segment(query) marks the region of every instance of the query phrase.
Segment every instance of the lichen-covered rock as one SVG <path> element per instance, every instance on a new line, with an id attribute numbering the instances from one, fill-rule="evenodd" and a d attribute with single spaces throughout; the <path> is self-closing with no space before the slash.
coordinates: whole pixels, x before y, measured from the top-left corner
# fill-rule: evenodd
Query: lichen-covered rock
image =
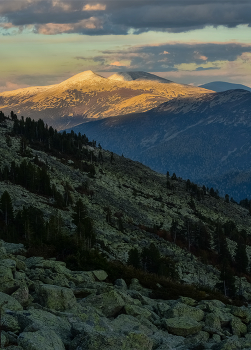
<path id="1" fill-rule="evenodd" d="M 239 338 L 239 341 L 241 345 L 241 348 L 251 348 L 251 334 L 246 334 L 244 338 Z"/>
<path id="2" fill-rule="evenodd" d="M 16 259 L 16 266 L 17 270 L 25 271 L 26 270 L 26 266 L 25 261 L 24 261 L 19 258 L 17 258 L 21 256 L 18 256 Z"/>
<path id="3" fill-rule="evenodd" d="M 99 349 L 108 350 L 131 350 L 129 349 L 138 350 L 152 350 L 153 346 L 153 342 L 146 335 L 136 332 L 130 332 L 126 335 L 120 335 L 113 333 L 89 331 L 77 336 L 70 345 L 70 350 L 101 350 Z"/>
<path id="4" fill-rule="evenodd" d="M 151 337 L 151 338 L 153 342 L 153 348 L 157 350 L 166 350 L 179 349 L 184 349 L 183 345 L 186 338 L 183 337 L 170 334 L 169 333 L 162 330 L 158 330 L 158 331 L 154 333 Z M 185 345 L 185 348 L 187 348 L 187 345 Z"/>
<path id="5" fill-rule="evenodd" d="M 214 313 L 208 313 L 207 315 L 206 313 L 205 320 L 205 326 L 206 326 L 213 329 L 220 330 L 221 330 L 221 324 L 219 316 Z"/>
<path id="6" fill-rule="evenodd" d="M 219 318 L 222 327 L 223 326 L 228 325 L 228 324 L 231 320 L 233 317 L 233 316 L 230 311 L 232 310 L 224 305 L 221 301 L 216 300 L 212 300 L 208 301 L 207 300 L 200 302 L 200 303 L 197 308 L 201 308 L 201 309 L 206 311 L 212 313 Z"/>
<path id="7" fill-rule="evenodd" d="M 6 258 L 7 257 L 7 253 L 6 249 L 2 246 L 2 242 L 4 241 L 0 241 L 0 258 L 1 260 Z"/>
<path id="8" fill-rule="evenodd" d="M 217 345 L 212 349 L 216 350 L 232 350 L 241 349 L 241 343 L 239 341 L 237 336 L 232 336 L 234 337 L 229 338 L 225 340 L 224 340 Z"/>
<path id="9" fill-rule="evenodd" d="M 42 284 L 37 287 L 36 292 L 40 301 L 41 305 L 42 305 L 50 309 L 58 310 L 61 311 L 68 310 L 74 308 L 77 304 L 76 299 L 74 295 L 72 290 L 68 288 L 59 287 L 54 285 Z"/>
<path id="10" fill-rule="evenodd" d="M 152 313 L 145 308 L 134 305 L 126 304 L 124 308 L 125 308 L 125 310 L 126 314 L 134 316 L 134 317 L 139 316 L 148 319 L 150 318 Z"/>
<path id="11" fill-rule="evenodd" d="M 7 310 L 6 312 L 2 317 L 2 324 L 5 331 L 10 331 L 14 333 L 19 333 L 21 328 L 18 322 L 17 316 L 16 318 L 14 314 L 13 316 L 12 312 L 9 314 Z"/>
<path id="12" fill-rule="evenodd" d="M 26 267 L 30 269 L 33 268 L 43 268 L 43 266 L 44 258 L 42 257 L 30 257 L 25 260 Z"/>
<path id="13" fill-rule="evenodd" d="M 7 259 L 0 260 L 0 267 L 4 267 L 9 268 L 12 270 L 13 273 L 16 269 L 16 261 L 12 259 L 7 258 Z"/>
<path id="14" fill-rule="evenodd" d="M 134 291 L 126 290 L 128 291 L 123 291 L 120 289 L 116 289 L 117 292 L 125 302 L 125 304 L 129 304 L 133 305 L 142 306 L 142 302 L 144 297 L 138 292 Z"/>
<path id="15" fill-rule="evenodd" d="M 186 316 L 191 318 L 197 321 L 201 321 L 202 320 L 204 316 L 204 312 L 200 309 L 178 302 L 165 314 L 169 317 L 167 318 L 180 317 L 184 317 Z"/>
<path id="16" fill-rule="evenodd" d="M 70 287 L 68 279 L 66 278 L 64 274 L 54 273 L 50 271 L 51 272 L 45 272 L 40 274 L 39 279 L 39 280 L 45 284 L 49 284 L 58 286 L 63 287 Z"/>
<path id="17" fill-rule="evenodd" d="M 116 279 L 114 283 L 115 287 L 121 290 L 125 291 L 127 290 L 127 286 L 126 282 L 122 279 Z"/>
<path id="18" fill-rule="evenodd" d="M 198 345 L 207 343 L 209 338 L 209 333 L 208 333 L 204 331 L 201 331 L 195 335 L 187 337 L 184 342 L 185 344 L 190 345 Z"/>
<path id="19" fill-rule="evenodd" d="M 6 292 L 12 289 L 16 286 L 19 284 L 14 280 L 12 269 L 11 267 L 3 266 L 0 265 L 0 292 Z"/>
<path id="20" fill-rule="evenodd" d="M 70 275 L 66 277 L 71 281 L 74 282 L 76 285 L 85 284 L 85 288 L 86 286 L 86 284 L 91 285 L 95 283 L 95 279 L 93 274 L 92 271 L 71 271 Z"/>
<path id="21" fill-rule="evenodd" d="M 78 335 L 84 331 L 89 329 L 100 332 L 100 331 L 105 332 L 110 332 L 112 328 L 111 328 L 109 320 L 103 316 L 101 316 L 91 310 L 91 314 L 87 313 L 83 314 L 75 315 L 68 317 L 68 322 L 69 322 L 71 326 L 71 330 L 73 337 L 77 336 Z"/>
<path id="22" fill-rule="evenodd" d="M 199 303 L 199 307 L 204 310 L 211 312 L 213 312 L 218 309 L 219 310 L 224 311 L 222 310 L 226 309 L 226 305 L 222 302 L 218 300 L 204 300 Z"/>
<path id="23" fill-rule="evenodd" d="M 80 304 L 84 306 L 87 305 L 95 305 L 96 308 L 101 311 L 107 317 L 113 317 L 118 314 L 125 305 L 125 301 L 122 298 L 116 291 L 112 290 L 108 292 L 100 294 L 101 295 L 92 295 L 87 297 L 80 302 Z"/>
<path id="24" fill-rule="evenodd" d="M 18 344 L 27 350 L 39 350 L 43 349 L 50 350 L 65 350 L 64 344 L 57 334 L 52 330 L 48 329 L 44 330 L 40 330 L 33 332 L 24 332 L 19 335 L 18 340 Z"/>
<path id="25" fill-rule="evenodd" d="M 168 315 L 168 311 L 172 308 L 166 303 L 162 302 L 158 302 L 157 305 L 156 310 L 157 314 L 163 318 L 167 318 L 169 317 Z"/>
<path id="26" fill-rule="evenodd" d="M 54 331 L 62 340 L 65 343 L 69 342 L 71 335 L 71 325 L 65 317 L 60 317 L 46 311 L 38 309 L 32 309 L 18 312 L 14 315 L 17 317 L 19 325 L 22 331 L 27 331 L 45 329 L 43 330 L 49 329 Z"/>
<path id="27" fill-rule="evenodd" d="M 233 316 L 232 320 L 230 322 L 232 333 L 233 335 L 242 336 L 240 335 L 245 335 L 247 332 L 247 326 L 243 323 L 241 321 L 238 317 Z"/>
<path id="28" fill-rule="evenodd" d="M 191 306 L 194 306 L 196 304 L 196 300 L 192 299 L 193 298 L 185 297 L 182 296 L 177 300 L 184 304 Z"/>
<path id="29" fill-rule="evenodd" d="M 151 336 L 155 330 L 153 325 L 148 321 L 150 323 L 144 324 L 142 324 L 141 320 L 140 320 L 129 315 L 127 315 L 121 314 L 113 320 L 111 321 L 110 326 L 112 331 L 116 333 L 120 333 L 127 334 L 128 332 L 135 331 L 146 334 L 146 335 Z"/>
<path id="30" fill-rule="evenodd" d="M 21 304 L 14 298 L 13 297 L 1 292 L 0 293 L 0 305 L 2 305 L 3 303 L 2 309 L 5 310 L 10 310 L 14 311 L 23 310 L 23 308 Z M 6 304 L 3 304 L 4 303 Z"/>
<path id="31" fill-rule="evenodd" d="M 92 271 L 95 278 L 99 281 L 105 281 L 107 279 L 108 275 L 104 270 L 94 270 L 96 271 Z"/>
<path id="32" fill-rule="evenodd" d="M 168 331 L 172 334 L 180 336 L 184 336 L 184 337 L 189 335 L 198 333 L 202 329 L 202 325 L 196 321 L 192 318 L 186 317 L 173 317 L 175 318 L 165 319 L 164 322 L 165 326 Z"/>
<path id="33" fill-rule="evenodd" d="M 143 287 L 141 285 L 139 282 L 139 280 L 135 278 L 134 277 L 131 281 L 130 286 L 129 284 L 129 289 L 137 291 L 141 291 Z"/>
<path id="34" fill-rule="evenodd" d="M 233 306 L 232 305 L 231 312 L 234 316 L 238 317 L 245 323 L 249 323 L 251 319 L 251 310 L 244 306 L 241 307 Z"/>
<path id="35" fill-rule="evenodd" d="M 2 241 L 3 246 L 6 250 L 7 254 L 19 255 L 19 254 L 21 255 L 26 253 L 26 249 L 25 249 L 23 244 L 19 243 L 11 243 Z"/>
<path id="36" fill-rule="evenodd" d="M 27 304 L 29 300 L 29 290 L 26 284 L 27 283 L 21 283 L 20 286 L 11 296 L 17 300 L 20 304 L 24 306 L 27 305 Z"/>

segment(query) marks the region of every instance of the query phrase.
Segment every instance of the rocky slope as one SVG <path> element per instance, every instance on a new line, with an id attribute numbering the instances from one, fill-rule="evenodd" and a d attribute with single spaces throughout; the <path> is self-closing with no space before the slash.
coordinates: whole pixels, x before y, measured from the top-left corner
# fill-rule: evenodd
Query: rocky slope
<path id="1" fill-rule="evenodd" d="M 148 246 L 152 243 L 156 244 L 163 255 L 172 256 L 176 258 L 179 264 L 179 279 L 186 282 L 204 283 L 209 286 L 214 286 L 218 280 L 218 273 L 215 269 L 215 276 L 208 277 L 208 266 L 204 265 L 188 252 L 156 235 L 148 232 L 146 228 L 152 228 L 156 225 L 169 232 L 173 221 L 177 221 L 178 225 L 186 231 L 187 219 L 198 224 L 201 220 L 206 226 L 208 222 L 224 223 L 233 220 L 240 231 L 244 229 L 251 235 L 251 217 L 247 210 L 233 203 L 226 203 L 223 198 L 213 198 L 208 192 L 200 199 L 194 197 L 195 207 L 190 207 L 191 193 L 186 190 L 186 182 L 179 178 L 175 180 L 169 179 L 170 188 L 166 188 L 166 176 L 155 172 L 142 164 L 114 154 L 111 163 L 111 152 L 102 150 L 102 161 L 98 161 L 99 148 L 86 146 L 87 151 L 91 152 L 97 157 L 93 164 L 96 170 L 96 174 L 93 178 L 86 172 L 80 170 L 68 156 L 57 158 L 49 153 L 30 148 L 30 158 L 24 157 L 19 153 L 20 137 L 11 137 L 11 146 L 7 145 L 6 128 L 0 128 L 0 143 L 1 149 L 0 160 L 1 168 L 9 166 L 14 159 L 18 165 L 25 159 L 29 162 L 37 155 L 40 161 L 47 165 L 49 175 L 58 190 L 63 192 L 63 186 L 67 181 L 71 186 L 71 195 L 73 199 L 73 206 L 80 196 L 95 224 L 99 247 L 108 258 L 126 262 L 129 250 L 136 247 L 141 251 L 143 247 Z M 16 211 L 25 206 L 31 205 L 42 210 L 47 219 L 53 210 L 51 205 L 54 199 L 38 195 L 8 181 L 0 181 L 0 196 L 6 189 L 9 193 Z M 76 226 L 72 223 L 72 206 L 67 210 L 55 209 L 62 215 L 65 226 L 72 232 Z M 116 215 L 119 211 L 123 215 L 124 233 L 118 229 L 118 221 Z M 84 184 L 88 187 L 88 191 L 92 191 L 92 197 L 87 193 L 83 194 L 78 190 Z M 106 207 L 111 209 L 111 224 L 106 221 Z M 12 126 L 12 122 L 7 120 L 9 131 Z M 85 159 L 85 163 L 92 162 Z"/>
<path id="2" fill-rule="evenodd" d="M 42 343 L 45 349 L 94 350 L 102 348 L 109 350 L 125 349 L 174 350 L 197 349 L 248 349 L 251 345 L 251 310 L 249 305 L 238 307 L 215 300 L 193 299 L 177 294 L 175 300 L 163 300 L 152 295 L 152 290 L 141 285 L 136 278 L 126 282 L 120 278 L 113 281 L 105 271 L 70 271 L 63 262 L 28 255 L 23 245 L 1 242 L 0 253 L 0 304 L 4 303 L 2 343 L 11 350 L 40 350 Z M 234 221 L 239 230 L 245 229 L 249 237 L 251 233 L 251 218 L 248 211 L 233 203 L 227 203 L 221 198 L 215 198 L 207 193 L 199 199 L 195 197 L 191 206 L 191 192 L 187 191 L 185 180 L 169 178 L 170 186 L 166 187 L 166 176 L 157 173 L 139 163 L 95 147 L 86 146 L 84 150 L 92 154 L 92 159 L 85 163 L 93 163 L 97 174 L 92 177 L 78 167 L 76 161 L 71 159 L 65 154 L 57 157 L 51 153 L 28 147 L 26 157 L 20 153 L 20 137 L 11 135 L 12 121 L 6 120 L 0 126 L 0 163 L 2 169 L 14 160 L 19 164 L 25 159 L 33 163 L 36 155 L 41 163 L 46 164 L 51 180 L 59 191 L 63 191 L 63 186 L 67 181 L 71 186 L 71 195 L 74 203 L 65 209 L 53 208 L 53 198 L 36 194 L 7 180 L 0 182 L 0 197 L 6 189 L 10 194 L 15 211 L 29 205 L 41 209 L 47 221 L 55 210 L 62 215 L 65 230 L 72 235 L 76 227 L 72 221 L 73 206 L 80 197 L 86 206 L 89 214 L 93 219 L 97 237 L 96 248 L 111 261 L 119 261 L 126 263 L 129 251 L 136 248 L 141 252 L 144 247 L 149 247 L 152 242 L 163 256 L 176 261 L 178 280 L 184 284 L 194 284 L 202 288 L 208 287 L 213 289 L 219 281 L 220 273 L 218 269 L 194 255 L 188 249 L 187 240 L 181 247 L 148 230 L 156 226 L 161 226 L 163 230 L 170 231 L 173 220 L 177 221 L 179 228 L 187 232 L 192 224 L 204 224 L 212 234 L 214 229 L 214 224 L 224 223 L 230 220 Z M 244 276 L 236 279 L 236 288 L 248 303 L 251 299 L 251 285 Z M 229 251 L 234 256 L 237 244 L 228 238 Z M 78 188 L 87 183 L 91 196 L 86 191 L 81 194 Z M 123 231 L 119 227 L 117 212 L 122 214 Z M 166 287 L 158 284 L 156 287 L 162 294 Z M 108 206 L 111 213 L 110 223 L 106 219 Z M 251 248 L 247 246 L 248 259 L 251 260 Z M 98 161 L 100 151 L 103 159 Z"/>
<path id="3" fill-rule="evenodd" d="M 149 298 L 151 291 L 141 286 L 137 279 L 132 279 L 129 285 L 122 279 L 118 279 L 112 284 L 107 281 L 109 277 L 104 270 L 84 271 L 70 271 L 63 262 L 37 257 L 26 257 L 25 250 L 22 244 L 13 244 L 0 241 L 0 279 L 1 283 L 0 300 L 2 312 L 2 333 L 1 337 L 2 347 L 11 350 L 40 350 L 41 346 L 47 350 L 97 350 L 101 348 L 108 350 L 135 350 L 139 349 L 150 350 L 165 350 L 212 349 L 217 350 L 230 349 L 251 349 L 251 309 L 250 305 L 240 307 L 227 305 L 217 300 L 207 300 L 199 302 L 191 298 L 179 296 L 177 300 L 164 300 Z"/>
<path id="4" fill-rule="evenodd" d="M 196 97 L 177 99 L 167 102 L 152 110 L 141 114 L 133 114 L 82 124 L 72 129 L 76 132 L 81 132 L 101 143 L 103 147 L 146 164 L 155 170 L 164 173 L 168 170 L 170 173 L 174 172 L 183 178 L 188 178 L 193 181 L 208 185 L 214 184 L 223 194 L 227 193 L 237 200 L 250 196 L 251 190 L 250 180 L 244 184 L 247 188 L 239 192 L 234 184 L 230 189 L 224 188 L 224 182 L 215 180 L 232 173 L 239 172 L 250 173 L 250 156 L 249 151 L 251 146 L 250 142 L 251 124 L 251 93 L 243 90 L 232 90 L 225 92 L 212 94 Z"/>
<path id="5" fill-rule="evenodd" d="M 145 72 L 124 73 L 127 79 L 118 74 L 107 79 L 90 71 L 86 71 L 56 85 L 22 89 L 6 92 L 0 94 L 0 109 L 7 114 L 12 110 L 20 117 L 23 115 L 36 120 L 40 118 L 44 120 L 48 125 L 61 130 L 67 127 L 72 127 L 89 119 L 94 119 L 145 111 L 157 106 L 164 102 L 177 97 L 184 97 L 196 95 L 209 94 L 213 92 L 204 89 L 187 85 L 178 84 Z"/>

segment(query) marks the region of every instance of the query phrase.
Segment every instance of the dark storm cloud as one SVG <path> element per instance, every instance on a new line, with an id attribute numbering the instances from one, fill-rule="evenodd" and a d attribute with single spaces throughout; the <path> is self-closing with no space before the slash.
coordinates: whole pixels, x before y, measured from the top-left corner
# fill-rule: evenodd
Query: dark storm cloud
<path id="1" fill-rule="evenodd" d="M 141 70 L 144 66 L 144 70 L 157 72 L 176 71 L 178 66 L 182 64 L 193 64 L 198 65 L 197 70 L 219 69 L 219 62 L 232 61 L 236 61 L 239 56 L 244 62 L 246 58 L 242 54 L 251 52 L 251 45 L 246 45 L 234 43 L 195 43 L 191 44 L 181 43 L 165 43 L 167 44 L 142 46 L 136 46 L 119 50 L 104 51 L 99 55 L 93 58 L 94 61 L 100 65 L 100 70 L 104 69 L 112 71 L 119 71 L 124 70 L 124 67 L 114 64 L 117 62 L 130 62 L 130 70 Z M 79 60 L 81 59 L 86 60 L 91 58 L 83 57 L 75 57 Z M 210 67 L 203 67 L 203 65 L 208 65 L 209 63 Z"/>
<path id="2" fill-rule="evenodd" d="M 174 32 L 182 32 L 202 28 L 208 25 L 234 27 L 241 24 L 246 24 L 251 25 L 251 5 L 250 0 L 210 0 L 168 0 L 162 1 L 156 0 L 152 1 L 144 0 L 102 0 L 98 1 L 68 0 L 2 0 L 0 4 L 0 16 L 2 16 L 2 27 L 8 29 L 12 27 L 18 27 L 21 29 L 28 25 L 33 26 L 33 31 L 45 34 L 72 33 L 93 34 L 97 35 L 104 34 L 126 34 L 132 30 L 136 33 L 145 32 L 151 30 L 156 30 Z"/>

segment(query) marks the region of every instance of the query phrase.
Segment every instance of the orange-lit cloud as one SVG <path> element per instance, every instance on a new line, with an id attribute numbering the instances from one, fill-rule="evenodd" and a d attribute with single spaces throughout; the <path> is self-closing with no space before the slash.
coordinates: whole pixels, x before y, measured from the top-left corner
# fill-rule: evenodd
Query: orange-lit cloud
<path id="1" fill-rule="evenodd" d="M 87 4 L 83 7 L 83 11 L 105 11 L 106 9 L 106 5 L 98 4 L 95 5 Z"/>
<path id="2" fill-rule="evenodd" d="M 37 26 L 37 27 L 36 31 L 41 34 L 48 35 L 53 35 L 63 33 L 72 33 L 78 30 L 80 31 L 84 29 L 90 29 L 88 30 L 102 28 L 102 24 L 98 18 L 94 17 L 89 17 L 91 18 L 82 20 L 75 24 L 67 23 L 63 24 L 53 23 L 48 23 L 44 25 Z"/>
<path id="3" fill-rule="evenodd" d="M 53 0 L 52 2 L 52 6 L 55 7 L 56 7 L 66 12 L 70 11 L 71 7 L 71 4 L 69 3 L 63 2 L 59 0 Z"/>
<path id="4" fill-rule="evenodd" d="M 4 86 L 0 86 L 0 93 L 6 91 L 8 91 L 17 90 L 17 89 L 29 87 L 29 85 L 25 84 L 21 84 L 15 83 L 8 81 L 7 81 Z"/>
<path id="5" fill-rule="evenodd" d="M 124 63 L 118 61 L 114 61 L 116 62 L 110 63 L 110 66 L 114 66 L 121 67 L 128 66 L 126 65 L 128 64 Z"/>
<path id="6" fill-rule="evenodd" d="M 206 56 L 202 55 L 198 55 L 197 58 L 201 60 L 205 61 L 209 58 Z"/>

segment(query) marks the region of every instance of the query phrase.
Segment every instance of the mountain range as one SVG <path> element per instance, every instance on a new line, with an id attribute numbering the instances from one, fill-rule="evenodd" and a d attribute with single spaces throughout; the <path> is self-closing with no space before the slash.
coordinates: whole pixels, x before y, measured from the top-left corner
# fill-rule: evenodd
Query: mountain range
<path id="1" fill-rule="evenodd" d="M 251 88 L 247 86 L 241 84 L 227 83 L 229 82 L 214 81 L 216 82 L 207 83 L 199 86 L 199 87 L 211 90 L 217 92 L 221 92 L 229 90 L 241 89 L 246 90 L 251 92 Z"/>
<path id="2" fill-rule="evenodd" d="M 229 194 L 239 200 L 251 194 L 250 178 L 251 164 L 250 160 L 251 138 L 251 93 L 243 90 L 231 90 L 224 92 L 184 98 L 177 98 L 167 102 L 149 111 L 99 120 L 76 126 L 73 130 L 85 134 L 101 143 L 104 148 L 141 162 L 162 173 L 173 172 L 185 179 L 188 179 L 209 185 L 213 183 L 223 194 L 226 189 L 226 183 L 220 178 L 236 176 L 236 183 L 242 183 L 243 187 L 239 186 L 237 190 L 233 179 L 233 186 L 228 187 Z M 246 176 L 240 176 L 244 171 Z"/>
<path id="3" fill-rule="evenodd" d="M 50 126 L 52 126 L 60 130 L 71 127 L 86 121 L 137 112 L 143 112 L 151 109 L 169 100 L 179 97 L 186 97 L 213 93 L 204 89 L 188 85 L 178 84 L 168 80 L 146 72 L 135 72 L 117 73 L 107 78 L 105 78 L 91 71 L 86 71 L 70 78 L 60 84 L 38 87 L 33 87 L 0 93 L 0 109 L 6 114 L 10 113 L 10 110 L 14 110 L 18 117 L 25 116 L 37 120 L 41 118 Z"/>
<path id="4" fill-rule="evenodd" d="M 23 115 L 36 120 L 41 118 L 49 125 L 61 130 L 74 131 L 84 134 L 100 143 L 102 147 L 139 161 L 157 171 L 164 173 L 168 171 L 186 179 L 217 188 L 223 196 L 226 192 L 235 199 L 240 200 L 251 195 L 251 167 L 249 154 L 251 146 L 251 115 L 251 93 L 243 89 L 218 92 L 188 85 L 179 84 L 146 72 L 120 72 L 106 78 L 87 70 L 59 84 L 42 87 L 35 87 L 7 92 L 0 94 L 0 109 L 7 114 L 12 110 L 19 116 Z"/>
<path id="5" fill-rule="evenodd" d="M 141 164 L 98 147 L 84 136 L 57 132 L 40 121 L 10 119 L 0 113 L 0 285 L 1 311 L 1 348 L 12 350 L 38 350 L 42 348 L 48 350 L 116 350 L 120 349 L 129 350 L 203 350 L 250 349 L 251 339 L 251 276 L 250 272 L 251 252 L 251 211 L 237 204 L 220 197 L 213 191 L 181 179 L 160 174 Z"/>

